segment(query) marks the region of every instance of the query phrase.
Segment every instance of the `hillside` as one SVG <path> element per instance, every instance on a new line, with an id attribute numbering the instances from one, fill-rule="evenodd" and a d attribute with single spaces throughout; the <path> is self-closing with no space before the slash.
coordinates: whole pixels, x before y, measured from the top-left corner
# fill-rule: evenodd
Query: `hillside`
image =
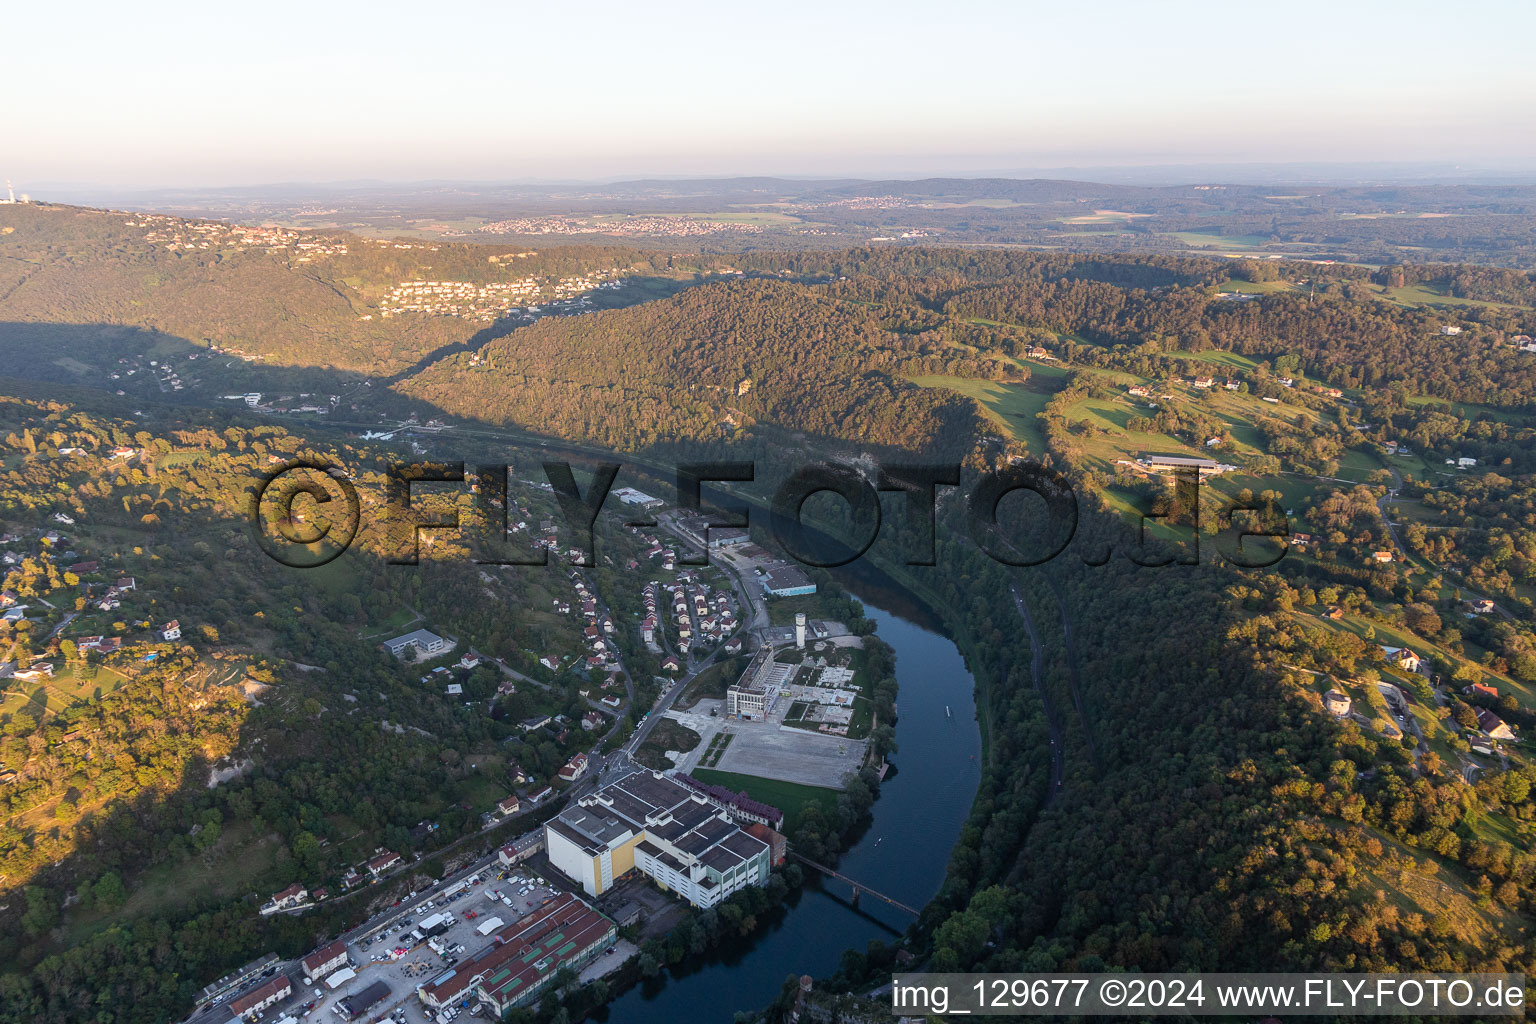
<path id="1" fill-rule="evenodd" d="M 819 287 L 768 281 L 701 286 L 664 301 L 581 317 L 544 321 L 493 341 L 471 354 L 451 355 L 396 385 L 398 391 L 455 415 L 623 450 L 661 443 L 739 440 L 773 427 L 865 446 L 930 450 L 962 444 L 972 431 L 974 409 L 949 397 L 919 389 L 902 378 L 910 374 L 984 371 L 980 361 L 935 339 L 887 331 L 865 307 L 831 298 Z"/>
<path id="2" fill-rule="evenodd" d="M 571 248 L 544 255 L 535 251 L 386 239 L 366 240 L 338 231 L 320 232 L 58 206 L 0 205 L 0 322 L 64 325 L 116 325 L 143 329 L 268 365 L 339 369 L 385 376 L 398 373 L 446 346 L 462 343 L 509 311 L 531 304 L 581 296 L 606 281 L 658 273 L 647 256 L 627 249 Z M 55 362 L 73 353 L 38 351 L 30 357 Z"/>

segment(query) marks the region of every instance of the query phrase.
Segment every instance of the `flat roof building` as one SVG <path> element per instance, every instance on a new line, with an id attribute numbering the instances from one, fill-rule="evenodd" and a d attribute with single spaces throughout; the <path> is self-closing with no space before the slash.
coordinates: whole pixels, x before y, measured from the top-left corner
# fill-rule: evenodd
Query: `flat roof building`
<path id="1" fill-rule="evenodd" d="M 1218 474 L 1231 468 L 1210 459 L 1195 457 L 1143 454 L 1138 460 L 1142 466 L 1153 472 L 1162 473 L 1175 472 L 1182 469 L 1195 469 L 1201 477 Z"/>
<path id="2" fill-rule="evenodd" d="M 726 689 L 726 715 L 745 719 L 761 721 L 771 712 L 783 688 L 795 672 L 793 666 L 780 664 L 775 661 L 773 648 L 762 646 L 753 656 L 737 682 Z"/>
<path id="3" fill-rule="evenodd" d="M 419 629 L 385 641 L 384 645 L 391 654 L 398 657 L 409 647 L 415 647 L 424 653 L 430 654 L 440 652 L 445 646 L 445 641 L 439 636 L 425 629 Z"/>
<path id="4" fill-rule="evenodd" d="M 655 771 L 630 775 L 569 806 L 545 825 L 546 847 L 551 863 L 595 897 L 610 889 L 616 880 L 636 869 L 697 907 L 711 907 L 742 887 L 765 884 L 769 873 L 769 848 L 705 798 Z"/>
<path id="5" fill-rule="evenodd" d="M 560 893 L 522 919 L 495 932 L 488 945 L 416 990 L 423 1005 L 434 1011 L 461 1001 L 471 992 L 498 1015 L 534 1000 L 562 967 L 579 968 L 615 939 L 615 924 L 573 894 Z"/>
<path id="6" fill-rule="evenodd" d="M 647 510 L 652 510 L 663 507 L 665 502 L 631 487 L 623 487 L 612 492 L 621 502 Z"/>
<path id="7" fill-rule="evenodd" d="M 787 566 L 771 570 L 766 575 L 762 584 L 765 595 L 772 597 L 782 597 L 808 595 L 816 592 L 818 586 L 797 566 Z"/>

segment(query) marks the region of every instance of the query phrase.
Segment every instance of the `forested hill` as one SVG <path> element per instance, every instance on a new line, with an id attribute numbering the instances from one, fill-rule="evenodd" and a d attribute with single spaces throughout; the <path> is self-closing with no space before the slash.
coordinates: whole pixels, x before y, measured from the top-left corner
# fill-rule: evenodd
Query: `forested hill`
<path id="1" fill-rule="evenodd" d="M 822 286 L 752 280 L 695 287 L 668 300 L 580 317 L 545 320 L 487 344 L 476 353 L 449 356 L 396 386 L 402 392 L 454 414 L 624 450 L 677 441 L 700 442 L 741 437 L 772 426 L 869 447 L 900 447 L 912 450 L 963 449 L 975 434 L 974 406 L 949 393 L 916 387 L 902 378 L 929 373 L 980 375 L 1000 371 L 1003 364 L 946 343 L 942 335 L 889 331 L 866 306 L 830 297 Z"/>

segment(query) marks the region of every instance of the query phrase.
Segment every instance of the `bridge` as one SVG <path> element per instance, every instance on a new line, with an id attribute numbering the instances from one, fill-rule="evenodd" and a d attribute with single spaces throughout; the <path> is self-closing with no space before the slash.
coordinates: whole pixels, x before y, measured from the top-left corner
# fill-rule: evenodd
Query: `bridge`
<path id="1" fill-rule="evenodd" d="M 853 879 L 846 876 L 831 868 L 809 859 L 792 850 L 787 850 L 788 856 L 799 862 L 816 870 L 829 877 L 850 885 L 853 893 L 853 902 L 856 906 L 861 893 L 866 893 L 915 917 L 920 916 L 920 911 Z"/>

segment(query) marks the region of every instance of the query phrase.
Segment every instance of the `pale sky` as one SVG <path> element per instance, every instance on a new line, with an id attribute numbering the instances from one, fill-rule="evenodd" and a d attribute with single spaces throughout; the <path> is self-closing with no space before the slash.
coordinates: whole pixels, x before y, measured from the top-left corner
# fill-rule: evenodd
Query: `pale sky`
<path id="1" fill-rule="evenodd" d="M 924 174 L 1013 167 L 1315 161 L 1428 161 L 1536 172 L 1536 2 L 1306 1 L 1267 5 L 1224 2 L 807 2 L 787 0 L 749 6 L 725 2 L 422 2 L 233 4 L 84 2 L 71 5 L 12 4 L 6 12 L 0 176 L 28 182 L 74 182 L 120 188 L 344 180 L 580 178 L 674 174 Z"/>

